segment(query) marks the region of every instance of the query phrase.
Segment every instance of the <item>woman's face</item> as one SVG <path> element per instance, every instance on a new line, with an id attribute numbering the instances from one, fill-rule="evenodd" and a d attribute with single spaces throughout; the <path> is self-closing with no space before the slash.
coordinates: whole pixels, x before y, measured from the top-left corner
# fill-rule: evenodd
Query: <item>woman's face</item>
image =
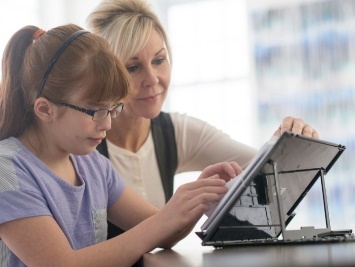
<path id="1" fill-rule="evenodd" d="M 160 112 L 163 104 L 166 98 L 171 76 L 171 67 L 168 58 L 168 54 L 163 42 L 161 35 L 154 29 L 147 44 L 144 48 L 125 63 L 127 69 L 131 75 L 133 83 L 134 91 L 133 97 L 128 100 L 125 104 L 124 112 L 128 112 L 135 116 L 149 118 L 151 119 L 156 117 Z"/>

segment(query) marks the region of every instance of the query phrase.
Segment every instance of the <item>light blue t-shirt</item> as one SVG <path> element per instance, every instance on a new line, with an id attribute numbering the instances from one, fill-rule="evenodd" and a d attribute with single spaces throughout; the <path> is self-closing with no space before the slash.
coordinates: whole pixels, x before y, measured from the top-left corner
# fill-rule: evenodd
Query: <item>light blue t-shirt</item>
<path id="1" fill-rule="evenodd" d="M 32 153 L 22 145 L 18 139 L 11 137 L 0 142 L 0 224 L 12 220 L 35 216 L 52 216 L 61 228 L 72 246 L 75 250 L 104 241 L 107 237 L 107 208 L 116 202 L 124 190 L 124 183 L 107 159 L 96 151 L 90 154 L 81 156 L 71 155 L 72 162 L 83 185 L 78 186 L 70 185 L 56 175 L 41 161 Z M 0 266 L 24 266 L 22 262 L 10 251 L 0 239 Z"/>

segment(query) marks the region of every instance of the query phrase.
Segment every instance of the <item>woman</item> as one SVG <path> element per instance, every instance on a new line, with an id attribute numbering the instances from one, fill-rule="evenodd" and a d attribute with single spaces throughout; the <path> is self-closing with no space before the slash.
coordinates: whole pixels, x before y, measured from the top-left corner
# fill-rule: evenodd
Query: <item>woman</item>
<path id="1" fill-rule="evenodd" d="M 111 51 L 108 43 L 102 38 L 88 32 L 75 25 L 65 25 L 46 32 L 34 26 L 24 27 L 14 34 L 4 52 L 0 93 L 0 266 L 131 266 L 145 253 L 157 247 L 169 248 L 189 233 L 195 224 L 208 208 L 208 202 L 219 200 L 219 195 L 226 192 L 225 182 L 239 174 L 242 169 L 235 163 L 221 163 L 210 166 L 203 171 L 198 180 L 180 187 L 168 203 L 160 210 L 142 199 L 125 185 L 108 160 L 96 151 L 96 147 L 104 138 L 114 119 L 121 113 L 123 106 L 121 100 L 127 96 L 129 87 L 129 76 L 124 66 Z M 127 232 L 107 241 L 107 219 Z"/>
<path id="2" fill-rule="evenodd" d="M 123 61 L 132 78 L 135 94 L 130 100 L 125 102 L 125 108 L 120 117 L 112 123 L 112 128 L 107 134 L 107 138 L 100 146 L 99 150 L 109 158 L 121 175 L 128 177 L 125 173 L 135 173 L 126 182 L 132 186 L 136 192 L 157 207 L 162 207 L 171 196 L 173 192 L 173 180 L 175 174 L 190 171 L 200 171 L 208 165 L 221 161 L 236 161 L 243 169 L 255 154 L 256 150 L 232 139 L 228 136 L 205 122 L 189 116 L 175 113 L 168 114 L 160 111 L 167 95 L 170 81 L 172 58 L 168 38 L 160 22 L 147 3 L 142 0 L 105 0 L 100 3 L 87 19 L 87 23 L 90 30 L 108 40 L 117 56 Z M 296 133 L 318 138 L 318 133 L 301 119 L 286 117 L 281 123 L 280 127 L 275 131 L 275 135 L 280 136 L 283 131 L 292 131 Z"/>

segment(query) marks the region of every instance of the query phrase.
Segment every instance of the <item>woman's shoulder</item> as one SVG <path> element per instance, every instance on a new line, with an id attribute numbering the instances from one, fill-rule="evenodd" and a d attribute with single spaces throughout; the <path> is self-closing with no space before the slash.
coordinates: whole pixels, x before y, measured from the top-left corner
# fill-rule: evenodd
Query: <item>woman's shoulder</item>
<path id="1" fill-rule="evenodd" d="M 207 129 L 210 131 L 219 131 L 217 128 L 205 121 L 199 118 L 192 116 L 189 115 L 185 113 L 174 112 L 170 112 L 169 114 L 170 116 L 175 129 L 175 131 L 187 131 L 187 132 L 191 131 L 195 132 L 195 131 L 199 132 L 203 130 Z"/>
<path id="2" fill-rule="evenodd" d="M 189 123 L 196 123 L 194 122 L 202 123 L 206 123 L 206 122 L 200 119 L 189 115 L 185 113 L 175 112 L 168 112 L 174 125 L 184 124 Z"/>

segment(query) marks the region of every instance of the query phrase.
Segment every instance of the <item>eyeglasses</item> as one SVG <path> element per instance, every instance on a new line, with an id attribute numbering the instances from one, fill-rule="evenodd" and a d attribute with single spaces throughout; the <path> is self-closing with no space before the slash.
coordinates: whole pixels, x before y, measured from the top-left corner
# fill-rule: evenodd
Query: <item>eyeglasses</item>
<path id="1" fill-rule="evenodd" d="M 111 114 L 111 118 L 115 118 L 120 115 L 121 111 L 123 110 L 124 104 L 120 102 L 118 102 L 114 104 L 114 108 L 110 110 L 108 109 L 103 109 L 93 110 L 87 109 L 70 104 L 62 102 L 58 102 L 52 101 L 52 102 L 81 112 L 89 115 L 92 116 L 92 120 L 97 122 L 102 120 L 106 118 L 109 114 Z"/>

